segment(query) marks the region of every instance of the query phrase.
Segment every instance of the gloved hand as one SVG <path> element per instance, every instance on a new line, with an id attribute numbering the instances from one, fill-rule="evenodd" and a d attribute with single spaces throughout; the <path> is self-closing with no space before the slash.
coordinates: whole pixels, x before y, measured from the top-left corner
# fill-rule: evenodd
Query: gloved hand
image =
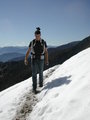
<path id="1" fill-rule="evenodd" d="M 24 63 L 26 65 L 28 65 L 28 62 L 25 58 Z"/>

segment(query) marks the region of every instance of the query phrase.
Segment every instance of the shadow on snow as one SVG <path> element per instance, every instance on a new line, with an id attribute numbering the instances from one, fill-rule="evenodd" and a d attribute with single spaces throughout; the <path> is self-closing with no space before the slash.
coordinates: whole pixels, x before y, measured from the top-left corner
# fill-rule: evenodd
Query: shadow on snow
<path id="1" fill-rule="evenodd" d="M 47 83 L 43 89 L 43 90 L 48 89 L 48 90 L 53 88 L 58 87 L 65 84 L 67 85 L 71 82 L 70 77 L 71 79 L 71 75 L 69 76 L 62 77 L 52 80 L 52 81 Z"/>

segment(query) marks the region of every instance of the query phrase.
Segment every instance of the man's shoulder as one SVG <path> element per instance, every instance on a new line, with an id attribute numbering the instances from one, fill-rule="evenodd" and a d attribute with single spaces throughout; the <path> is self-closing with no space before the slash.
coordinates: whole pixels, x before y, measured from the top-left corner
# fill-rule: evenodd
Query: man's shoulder
<path id="1" fill-rule="evenodd" d="M 35 40 L 34 38 L 31 42 L 35 41 Z"/>
<path id="2" fill-rule="evenodd" d="M 47 42 L 43 39 L 41 39 L 44 44 Z"/>
<path id="3" fill-rule="evenodd" d="M 36 40 L 34 39 L 29 42 L 32 43 Z"/>
<path id="4" fill-rule="evenodd" d="M 43 38 L 42 41 L 45 46 L 46 48 L 47 46 L 47 44 L 45 40 Z"/>

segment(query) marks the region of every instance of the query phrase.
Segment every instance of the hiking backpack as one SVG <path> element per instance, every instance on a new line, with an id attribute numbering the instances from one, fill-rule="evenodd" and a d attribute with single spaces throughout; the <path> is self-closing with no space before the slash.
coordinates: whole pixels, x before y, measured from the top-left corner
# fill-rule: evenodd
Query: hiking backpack
<path id="1" fill-rule="evenodd" d="M 38 58 L 39 59 L 44 56 L 45 52 L 45 43 L 43 39 L 40 40 L 40 43 L 39 43 L 34 39 L 31 43 L 31 54 L 33 58 Z"/>

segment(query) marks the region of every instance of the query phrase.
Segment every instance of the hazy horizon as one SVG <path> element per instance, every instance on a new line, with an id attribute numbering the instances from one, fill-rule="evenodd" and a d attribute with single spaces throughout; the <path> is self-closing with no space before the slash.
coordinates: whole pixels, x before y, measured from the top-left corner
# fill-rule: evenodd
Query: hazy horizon
<path id="1" fill-rule="evenodd" d="M 58 44 L 58 45 L 50 45 L 48 44 L 48 46 L 52 46 L 52 47 L 58 47 L 58 46 L 61 46 L 66 44 L 68 44 L 73 42 L 76 42 L 77 41 L 77 42 L 82 40 L 70 41 L 70 42 L 62 43 L 62 44 Z M 22 45 L 20 46 L 20 45 L 9 45 L 9 46 L 0 46 L 0 48 L 4 48 L 4 47 L 28 47 L 28 44 L 25 46 L 25 45 Z M 83 40 L 83 39 L 82 39 Z"/>
<path id="2" fill-rule="evenodd" d="M 77 42 L 82 40 L 70 41 L 70 42 L 62 43 L 62 44 L 58 44 L 58 45 L 48 45 L 48 46 L 57 47 L 59 46 L 65 45 L 73 42 Z M 21 45 L 21 46 L 19 45 L 0 46 L 0 48 L 4 48 L 4 47 L 28 47 L 28 45 L 25 46 L 23 45 L 23 46 Z M 82 39 L 83 40 L 83 39 Z"/>

